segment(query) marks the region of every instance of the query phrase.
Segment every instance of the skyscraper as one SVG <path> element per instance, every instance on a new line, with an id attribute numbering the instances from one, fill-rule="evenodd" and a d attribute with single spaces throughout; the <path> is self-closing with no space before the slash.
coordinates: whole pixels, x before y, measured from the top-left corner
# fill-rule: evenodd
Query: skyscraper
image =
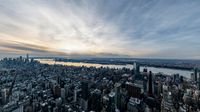
<path id="1" fill-rule="evenodd" d="M 61 97 L 63 102 L 65 102 L 65 89 L 63 88 L 61 88 Z"/>
<path id="2" fill-rule="evenodd" d="M 21 57 L 20 55 L 19 59 L 22 63 L 23 60 L 22 55 Z"/>
<path id="3" fill-rule="evenodd" d="M 65 84 L 64 86 L 65 92 L 66 97 L 68 97 L 69 93 L 69 88 L 70 88 L 69 84 Z"/>
<path id="4" fill-rule="evenodd" d="M 194 68 L 194 76 L 196 82 L 197 80 L 198 68 Z"/>
<path id="5" fill-rule="evenodd" d="M 198 83 L 198 90 L 200 90 L 200 74 L 199 72 Z"/>
<path id="6" fill-rule="evenodd" d="M 195 77 L 194 73 L 191 73 L 191 80 L 194 81 L 195 81 Z"/>
<path id="7" fill-rule="evenodd" d="M 153 72 L 149 71 L 148 84 L 148 94 L 151 95 L 152 95 L 153 90 L 151 89 L 153 89 L 152 86 L 153 86 L 152 83 L 153 85 L 152 78 L 152 73 Z"/>
<path id="8" fill-rule="evenodd" d="M 26 60 L 28 63 L 29 59 L 29 54 L 26 54 Z"/>
<path id="9" fill-rule="evenodd" d="M 133 67 L 133 68 L 135 75 L 139 75 L 140 71 L 140 67 L 139 63 L 134 62 Z"/>
<path id="10" fill-rule="evenodd" d="M 120 83 L 116 83 L 115 86 L 115 95 L 116 93 L 115 98 L 115 104 L 118 109 L 120 108 L 120 102 L 121 104 L 120 98 L 121 100 L 120 96 L 120 92 L 121 84 Z"/>
<path id="11" fill-rule="evenodd" d="M 108 97 L 109 95 L 109 100 L 107 110 L 109 112 L 115 112 L 115 94 L 116 96 L 115 92 L 113 92 L 109 93 Z"/>
<path id="12" fill-rule="evenodd" d="M 143 69 L 143 85 L 144 89 L 143 87 L 145 94 L 147 91 L 147 87 L 148 77 L 147 79 L 148 75 L 148 71 L 146 67 Z"/>
<path id="13" fill-rule="evenodd" d="M 81 98 L 85 99 L 83 100 L 88 100 L 88 92 L 89 94 L 88 89 L 88 82 L 86 81 L 82 81 L 81 84 L 81 92 L 82 90 L 81 94 Z"/>
<path id="14" fill-rule="evenodd" d="M 89 93 L 88 86 L 88 82 L 86 81 L 82 81 L 81 84 L 81 106 L 84 111 L 87 111 L 88 109 L 88 99 Z"/>
<path id="15" fill-rule="evenodd" d="M 143 73 L 147 73 L 148 71 L 148 69 L 146 67 L 143 69 Z"/>
<path id="16" fill-rule="evenodd" d="M 77 102 L 77 94 L 78 90 L 77 87 L 75 87 L 73 97 L 73 101 L 76 102 Z"/>
<path id="17" fill-rule="evenodd" d="M 96 112 L 100 112 L 101 108 L 101 91 L 97 89 L 95 89 L 95 90 L 91 92 L 90 103 L 89 105 L 90 109 L 91 110 Z"/>
<path id="18" fill-rule="evenodd" d="M 2 103 L 5 104 L 8 102 L 8 95 L 9 89 L 4 89 L 1 91 L 2 93 L 1 92 L 2 96 Z"/>

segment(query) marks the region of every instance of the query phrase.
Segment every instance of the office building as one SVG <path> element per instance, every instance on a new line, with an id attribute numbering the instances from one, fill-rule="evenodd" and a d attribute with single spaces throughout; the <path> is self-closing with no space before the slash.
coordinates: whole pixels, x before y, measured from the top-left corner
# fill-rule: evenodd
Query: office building
<path id="1" fill-rule="evenodd" d="M 197 81 L 198 69 L 199 68 L 194 68 L 194 77 L 195 81 Z"/>
<path id="2" fill-rule="evenodd" d="M 29 54 L 26 54 L 26 62 L 29 62 Z"/>
<path id="3" fill-rule="evenodd" d="M 53 93 L 55 98 L 57 98 L 61 96 L 61 89 L 59 85 L 54 85 L 53 88 Z"/>
<path id="4" fill-rule="evenodd" d="M 88 82 L 86 81 L 82 81 L 81 84 L 81 98 L 85 99 L 83 100 L 88 100 L 88 96 L 89 92 L 88 87 Z"/>
<path id="5" fill-rule="evenodd" d="M 131 97 L 129 100 L 128 105 L 127 103 L 127 108 L 128 112 L 139 112 L 138 107 L 139 104 L 140 106 L 141 102 L 138 98 Z"/>
<path id="6" fill-rule="evenodd" d="M 195 77 L 194 73 L 191 73 L 191 80 L 194 81 L 195 81 Z"/>
<path id="7" fill-rule="evenodd" d="M 118 110 L 120 108 L 121 98 L 121 92 L 120 94 L 121 84 L 120 83 L 116 83 L 115 86 L 114 90 L 115 88 L 115 104 Z"/>
<path id="8" fill-rule="evenodd" d="M 101 91 L 97 89 L 95 89 L 95 90 L 91 92 L 91 96 L 89 102 L 89 106 L 91 111 L 100 112 L 101 108 L 102 110 L 101 101 Z"/>
<path id="9" fill-rule="evenodd" d="M 140 67 L 139 63 L 134 62 L 133 67 L 134 74 L 137 76 L 140 75 Z"/>
<path id="10" fill-rule="evenodd" d="M 107 109 L 105 110 L 108 112 L 115 112 L 115 106 L 116 108 L 115 100 L 115 96 L 116 96 L 115 92 L 110 92 L 108 96 L 109 96 L 109 100 Z"/>
<path id="11" fill-rule="evenodd" d="M 61 97 L 63 102 L 65 103 L 65 89 L 63 88 L 61 88 Z"/>
<path id="12" fill-rule="evenodd" d="M 86 81 L 82 81 L 81 84 L 81 106 L 84 111 L 87 111 L 88 109 L 88 101 L 89 93 L 88 86 L 88 82 Z"/>
<path id="13" fill-rule="evenodd" d="M 135 84 L 133 83 L 127 82 L 124 84 L 126 91 L 127 89 L 128 95 L 128 96 L 135 97 L 139 97 L 141 93 L 141 88 Z"/>
<path id="14" fill-rule="evenodd" d="M 75 87 L 73 95 L 73 101 L 76 102 L 77 102 L 77 95 L 78 91 L 77 87 Z"/>
<path id="15" fill-rule="evenodd" d="M 149 71 L 148 84 L 148 95 L 150 95 L 151 96 L 153 92 L 153 84 L 152 73 L 153 72 Z"/>
<path id="16" fill-rule="evenodd" d="M 69 84 L 65 84 L 64 86 L 65 92 L 66 97 L 68 97 L 70 88 L 70 85 Z"/>
<path id="17" fill-rule="evenodd" d="M 162 105 L 161 103 L 162 107 L 161 106 L 162 111 L 166 112 L 164 111 L 169 112 L 175 112 L 176 111 L 174 107 L 172 96 L 172 93 L 170 92 L 169 91 L 166 98 L 162 100 Z"/>
<path id="18" fill-rule="evenodd" d="M 198 90 L 200 90 L 200 74 L 199 72 L 198 82 L 197 87 L 198 85 Z"/>

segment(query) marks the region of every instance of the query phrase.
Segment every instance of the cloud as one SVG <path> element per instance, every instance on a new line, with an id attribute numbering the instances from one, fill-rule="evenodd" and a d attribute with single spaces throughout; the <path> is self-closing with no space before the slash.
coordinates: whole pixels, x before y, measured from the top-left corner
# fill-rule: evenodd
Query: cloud
<path id="1" fill-rule="evenodd" d="M 62 52 L 58 52 L 55 50 L 53 50 L 49 48 L 44 46 L 34 45 L 26 43 L 19 42 L 15 41 L 1 41 L 0 44 L 0 51 L 10 53 L 15 53 L 15 52 L 19 54 L 31 53 L 32 54 L 51 54 L 51 55 L 55 54 L 60 55 L 58 54 L 66 55 L 66 53 Z"/>
<path id="2" fill-rule="evenodd" d="M 40 1 L 41 0 L 29 1 L 27 0 L 23 1 L 17 0 L 15 1 L 8 0 L 0 2 L 0 39 L 9 42 L 5 45 L 1 44 L 0 46 L 8 49 L 16 49 L 20 52 L 31 52 L 36 55 L 42 53 L 45 55 L 50 55 L 55 53 L 68 54 L 103 56 L 104 55 L 116 56 L 145 57 L 191 58 L 198 57 L 200 53 L 196 52 L 200 49 L 200 38 L 197 37 L 200 35 L 200 14 L 199 1 L 177 0 L 178 1 L 170 0 L 101 0 L 83 0 L 77 1 L 73 0 L 61 1 L 46 0 Z M 184 51 L 179 55 L 175 53 L 180 51 Z M 3 51 L 5 54 L 6 50 Z"/>

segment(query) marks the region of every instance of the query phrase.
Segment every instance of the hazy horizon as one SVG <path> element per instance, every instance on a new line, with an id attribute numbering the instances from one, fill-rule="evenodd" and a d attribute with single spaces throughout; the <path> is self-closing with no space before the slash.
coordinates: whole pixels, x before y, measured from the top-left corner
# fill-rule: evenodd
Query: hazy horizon
<path id="1" fill-rule="evenodd" d="M 128 58 L 141 58 L 164 59 L 200 59 L 200 37 L 200 1 L 196 0 L 192 1 L 184 0 L 134 0 L 82 0 L 78 1 L 72 0 L 62 0 L 58 1 L 48 0 L 36 0 L 32 1 L 28 0 L 20 1 L 22 0 L 1 0 L 0 5 L 0 58 L 7 57 L 14 57 L 27 54 L 27 53 L 33 56 L 64 57 L 93 57 Z"/>

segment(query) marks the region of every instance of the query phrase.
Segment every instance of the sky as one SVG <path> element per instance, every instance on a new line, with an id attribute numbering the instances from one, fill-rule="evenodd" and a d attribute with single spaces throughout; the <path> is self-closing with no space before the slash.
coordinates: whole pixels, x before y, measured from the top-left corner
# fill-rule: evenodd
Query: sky
<path id="1" fill-rule="evenodd" d="M 47 56 L 82 57 L 115 57 L 160 58 L 192 59 L 200 59 L 200 0 L 0 0 L 0 57 L 7 57 L 23 55 L 27 53 L 33 56 Z"/>

